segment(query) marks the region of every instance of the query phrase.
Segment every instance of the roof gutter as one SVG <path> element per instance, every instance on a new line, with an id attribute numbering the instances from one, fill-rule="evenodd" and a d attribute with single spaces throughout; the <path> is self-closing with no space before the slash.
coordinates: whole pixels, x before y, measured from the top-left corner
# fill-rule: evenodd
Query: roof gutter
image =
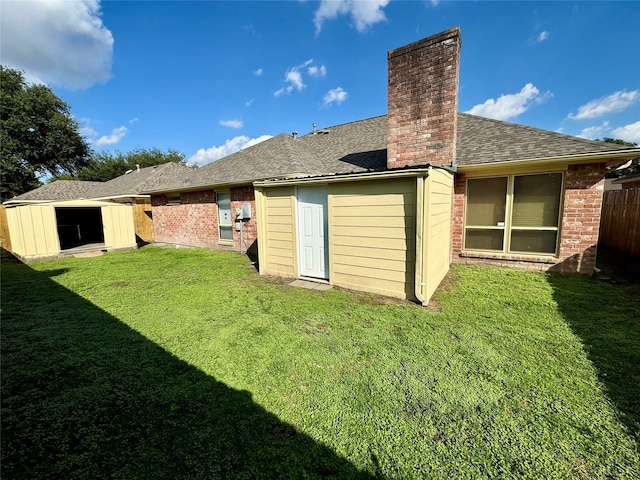
<path id="1" fill-rule="evenodd" d="M 428 176 L 430 167 L 425 168 L 393 170 L 389 171 L 368 172 L 327 175 L 317 175 L 306 177 L 299 177 L 287 179 L 263 180 L 253 182 L 253 185 L 259 187 L 270 187 L 291 185 L 298 184 L 320 184 L 346 182 L 357 180 L 370 180 L 394 178 L 410 178 L 415 177 Z"/>
<path id="2" fill-rule="evenodd" d="M 150 195 L 144 194 L 126 194 L 122 195 L 119 195 L 109 196 L 90 198 L 89 200 L 103 201 L 108 200 L 124 199 L 131 198 L 150 198 Z"/>
<path id="3" fill-rule="evenodd" d="M 523 165 L 534 164 L 538 165 L 542 163 L 553 164 L 582 164 L 623 160 L 640 157 L 640 148 L 629 149 L 601 152 L 550 157 L 545 157 L 517 160 L 494 162 L 471 164 L 473 165 L 457 165 L 457 170 L 462 173 L 478 170 L 485 170 L 491 168 L 499 168 Z"/>

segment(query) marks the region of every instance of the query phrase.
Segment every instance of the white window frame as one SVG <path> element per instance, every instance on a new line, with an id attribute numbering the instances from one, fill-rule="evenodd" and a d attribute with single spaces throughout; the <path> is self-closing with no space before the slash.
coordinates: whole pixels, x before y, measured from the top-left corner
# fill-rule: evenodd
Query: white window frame
<path id="1" fill-rule="evenodd" d="M 218 242 L 224 244 L 233 244 L 233 219 L 231 203 L 231 198 L 230 191 L 221 191 L 216 193 L 216 205 L 218 209 Z M 219 197 L 226 194 L 229 198 L 229 208 L 231 223 L 227 224 L 221 223 L 220 206 Z M 232 239 L 223 239 L 221 235 L 222 227 L 228 227 L 230 230 L 232 235 Z"/>
<path id="2" fill-rule="evenodd" d="M 491 254 L 499 254 L 519 256 L 554 257 L 558 256 L 560 242 L 562 219 L 562 210 L 564 201 L 565 179 L 565 174 L 561 171 L 552 171 L 548 172 L 519 173 L 499 175 L 466 177 L 465 182 L 465 189 L 464 212 L 462 239 L 463 243 L 463 251 L 468 252 L 479 252 Z M 558 202 L 558 224 L 554 227 L 513 227 L 512 224 L 514 197 L 514 190 L 515 178 L 519 177 L 535 175 L 549 175 L 552 174 L 561 174 L 561 179 L 560 194 Z M 507 178 L 507 187 L 505 203 L 505 226 L 468 226 L 467 222 L 469 182 L 475 180 L 487 179 L 490 178 Z M 512 230 L 549 231 L 557 231 L 555 248 L 554 253 L 513 251 L 511 249 L 511 236 Z M 467 248 L 466 244 L 467 234 L 467 230 L 503 230 L 503 250 L 475 249 Z"/>

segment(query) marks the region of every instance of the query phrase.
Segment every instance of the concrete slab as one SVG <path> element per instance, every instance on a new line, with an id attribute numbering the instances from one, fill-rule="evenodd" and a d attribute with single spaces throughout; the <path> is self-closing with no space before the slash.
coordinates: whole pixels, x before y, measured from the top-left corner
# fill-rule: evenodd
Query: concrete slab
<path id="1" fill-rule="evenodd" d="M 86 258 L 95 257 L 103 255 L 103 253 L 100 249 L 96 251 L 91 251 L 80 253 L 78 253 L 71 255 L 75 258 Z"/>
<path id="2" fill-rule="evenodd" d="M 318 290 L 323 291 L 328 290 L 332 288 L 332 286 L 328 284 L 314 282 L 303 280 L 297 279 L 288 285 L 292 286 L 309 289 L 314 290 Z"/>

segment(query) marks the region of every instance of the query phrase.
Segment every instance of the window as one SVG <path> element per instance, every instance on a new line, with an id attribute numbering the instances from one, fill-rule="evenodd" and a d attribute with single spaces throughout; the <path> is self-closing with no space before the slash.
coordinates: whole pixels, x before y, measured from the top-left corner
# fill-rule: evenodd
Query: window
<path id="1" fill-rule="evenodd" d="M 223 242 L 228 242 L 233 241 L 232 220 L 231 209 L 230 192 L 222 192 L 216 194 L 216 199 L 218 207 L 219 240 Z"/>
<path id="2" fill-rule="evenodd" d="M 177 205 L 181 204 L 181 196 L 178 192 L 178 194 L 171 194 L 167 195 L 167 205 Z"/>
<path id="3" fill-rule="evenodd" d="M 515 253 L 556 254 L 560 215 L 560 204 L 562 188 L 562 173 L 549 174 L 521 175 L 473 179 L 467 180 L 465 236 L 464 245 L 465 250 L 473 250 Z"/>

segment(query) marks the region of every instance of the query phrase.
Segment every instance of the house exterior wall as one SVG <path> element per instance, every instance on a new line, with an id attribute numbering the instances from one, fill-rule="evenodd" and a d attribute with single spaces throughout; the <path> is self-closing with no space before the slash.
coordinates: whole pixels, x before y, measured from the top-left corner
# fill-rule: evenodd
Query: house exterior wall
<path id="1" fill-rule="evenodd" d="M 340 182 L 327 184 L 327 200 L 329 283 L 336 286 L 406 299 L 415 300 L 416 222 L 416 184 L 425 180 L 413 178 Z M 256 195 L 260 229 L 258 236 L 260 274 L 294 278 L 299 277 L 296 200 L 295 185 L 275 187 L 257 187 Z M 438 241 L 446 243 L 444 262 L 434 261 L 430 268 L 440 276 L 443 262 L 448 269 L 448 216 L 442 217 L 451 203 L 447 196 L 444 208 L 437 207 L 433 208 L 430 234 Z M 435 187 L 434 196 L 440 195 L 440 189 Z M 446 235 L 442 238 L 441 228 L 446 228 Z"/>
<path id="2" fill-rule="evenodd" d="M 256 196 L 257 216 L 259 216 L 260 230 L 258 238 L 259 246 L 258 245 L 260 273 L 288 278 L 298 277 L 297 256 L 296 226 L 295 187 L 278 187 L 256 190 Z"/>
<path id="3" fill-rule="evenodd" d="M 104 239 L 104 248 L 109 250 L 136 247 L 133 217 L 131 206 L 122 204 L 80 200 L 20 206 L 8 208 L 6 212 L 12 243 L 12 252 L 26 260 L 33 260 L 57 256 L 61 252 L 55 212 L 55 207 L 100 207 L 102 216 Z"/>
<path id="4" fill-rule="evenodd" d="M 415 236 L 416 214 L 416 180 L 412 178 L 376 182 L 368 181 L 330 184 L 328 193 L 330 284 L 351 289 L 376 293 L 400 298 L 415 299 Z"/>
<path id="5" fill-rule="evenodd" d="M 597 244 L 604 186 L 605 162 L 594 164 L 570 165 L 564 167 L 564 192 L 562 205 L 558 252 L 556 257 L 519 254 L 509 254 L 465 252 L 463 246 L 466 175 L 462 173 L 456 175 L 454 193 L 452 201 L 451 255 L 453 263 L 486 263 L 535 270 L 548 270 L 588 274 L 592 274 L 595 266 Z M 506 174 L 488 171 L 486 177 Z M 516 173 L 528 173 L 523 170 Z M 482 176 L 479 172 L 473 176 Z M 537 171 L 531 173 L 542 173 Z"/>
<path id="6" fill-rule="evenodd" d="M 162 243 L 210 248 L 231 248 L 237 251 L 247 251 L 257 240 L 257 228 L 254 191 L 251 185 L 223 189 L 211 189 L 199 191 L 180 193 L 181 204 L 167 205 L 167 195 L 152 195 L 151 199 L 154 228 L 155 242 Z M 233 227 L 233 241 L 221 241 L 219 236 L 218 221 L 218 208 L 216 202 L 216 193 L 230 192 L 232 215 L 235 220 L 235 211 L 245 203 L 251 204 L 252 216 L 248 221 L 244 221 L 242 227 L 242 246 L 239 232 Z"/>
<path id="7" fill-rule="evenodd" d="M 429 300 L 449 270 L 450 262 L 451 220 L 453 181 L 453 174 L 439 169 L 432 169 L 426 180 L 425 204 L 424 213 L 426 231 L 423 235 L 424 239 L 422 243 L 423 255 L 423 277 L 416 280 L 421 283 L 423 303 L 427 304 Z"/>
<path id="8" fill-rule="evenodd" d="M 587 274 L 592 274 L 595 267 L 598 238 L 604 188 L 604 177 L 607 163 L 600 164 L 570 165 L 566 174 L 564 199 L 559 256 L 560 263 L 557 269 L 564 272 L 575 272 Z"/>

